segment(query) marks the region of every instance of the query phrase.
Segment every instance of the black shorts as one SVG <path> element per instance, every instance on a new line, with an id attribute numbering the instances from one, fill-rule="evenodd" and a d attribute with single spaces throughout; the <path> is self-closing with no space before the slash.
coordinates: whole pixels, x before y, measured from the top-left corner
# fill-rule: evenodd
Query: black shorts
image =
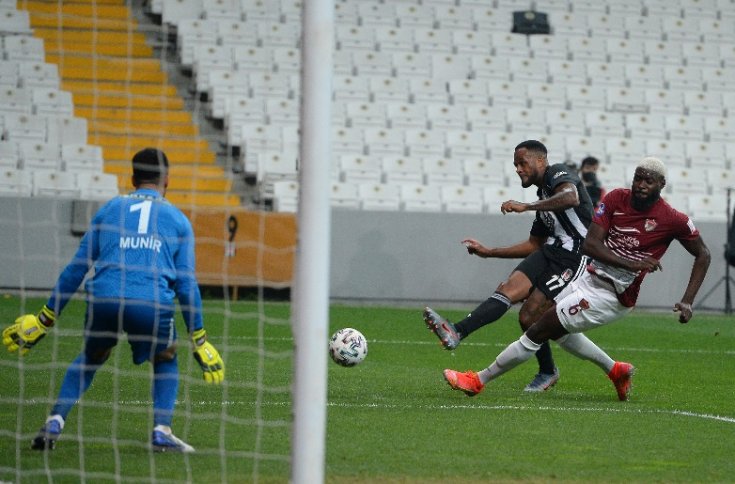
<path id="1" fill-rule="evenodd" d="M 580 254 L 575 254 L 563 249 L 548 245 L 544 246 L 527 257 L 514 269 L 525 274 L 530 280 L 534 287 L 538 289 L 550 299 L 554 299 L 571 281 L 575 279 L 584 271 L 587 264 L 587 257 Z"/>

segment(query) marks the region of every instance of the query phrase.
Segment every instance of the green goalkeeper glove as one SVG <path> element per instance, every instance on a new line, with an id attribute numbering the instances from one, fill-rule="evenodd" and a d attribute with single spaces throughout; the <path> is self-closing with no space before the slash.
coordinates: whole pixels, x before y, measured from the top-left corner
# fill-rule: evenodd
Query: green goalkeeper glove
<path id="1" fill-rule="evenodd" d="M 207 341 L 206 331 L 203 329 L 195 330 L 191 335 L 192 341 L 194 345 L 194 357 L 202 368 L 204 380 L 208 383 L 220 384 L 224 379 L 224 363 L 218 352 L 212 344 Z"/>
<path id="2" fill-rule="evenodd" d="M 27 314 L 16 319 L 14 324 L 4 330 L 2 334 L 3 343 L 7 348 L 9 352 L 14 352 L 19 350 L 20 355 L 24 355 L 37 343 L 44 338 L 49 328 L 53 326 L 56 318 L 54 311 L 44 305 L 39 315 Z"/>

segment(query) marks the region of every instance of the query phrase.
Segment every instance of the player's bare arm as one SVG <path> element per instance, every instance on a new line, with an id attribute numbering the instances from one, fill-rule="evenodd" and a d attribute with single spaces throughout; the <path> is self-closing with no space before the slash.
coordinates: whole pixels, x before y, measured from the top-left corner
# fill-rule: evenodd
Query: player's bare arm
<path id="1" fill-rule="evenodd" d="M 564 183 L 556 187 L 554 194 L 546 199 L 541 199 L 528 203 L 519 202 L 514 200 L 505 201 L 501 206 L 501 211 L 503 214 L 512 212 L 519 213 L 530 211 L 552 211 L 563 210 L 574 207 L 579 205 L 579 197 L 575 185 L 571 183 Z"/>
<path id="2" fill-rule="evenodd" d="M 696 239 L 692 240 L 681 240 L 680 242 L 685 249 L 695 258 L 692 268 L 690 278 L 683 296 L 680 301 L 674 305 L 674 311 L 679 313 L 679 323 L 686 323 L 692 318 L 692 305 L 695 297 L 699 290 L 708 270 L 711 260 L 711 253 L 700 236 Z"/>
<path id="3" fill-rule="evenodd" d="M 589 226 L 587 235 L 583 244 L 583 252 L 587 255 L 601 262 L 614 266 L 623 268 L 632 271 L 638 271 L 645 270 L 651 272 L 663 269 L 660 261 L 651 257 L 646 257 L 640 260 L 631 260 L 623 258 L 613 253 L 604 243 L 607 233 L 604 228 L 594 223 Z"/>
<path id="4" fill-rule="evenodd" d="M 462 240 L 462 244 L 466 247 L 468 253 L 483 258 L 522 258 L 527 256 L 540 248 L 545 241 L 545 238 L 530 236 L 528 240 L 520 242 L 511 246 L 495 248 L 487 247 L 475 239 L 470 238 Z"/>

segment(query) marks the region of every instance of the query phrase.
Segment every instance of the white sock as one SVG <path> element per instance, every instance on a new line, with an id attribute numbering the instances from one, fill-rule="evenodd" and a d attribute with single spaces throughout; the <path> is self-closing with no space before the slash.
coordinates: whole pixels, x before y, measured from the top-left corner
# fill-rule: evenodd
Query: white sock
<path id="1" fill-rule="evenodd" d="M 583 334 L 577 333 L 572 333 L 555 340 L 561 347 L 578 358 L 591 361 L 601 368 L 607 374 L 611 371 L 614 365 L 615 361 L 593 342 Z"/>
<path id="2" fill-rule="evenodd" d="M 60 423 L 60 428 L 63 430 L 65 423 L 65 422 L 64 418 L 60 415 L 56 414 L 57 415 L 51 415 L 46 419 L 46 423 L 51 422 L 49 421 L 55 420 Z"/>
<path id="3" fill-rule="evenodd" d="M 479 372 L 478 375 L 483 384 L 498 377 L 508 371 L 518 366 L 532 357 L 540 347 L 541 345 L 533 342 L 524 333 L 518 340 L 508 346 L 497 356 L 495 361 L 487 368 Z"/>
<path id="4" fill-rule="evenodd" d="M 169 426 L 161 425 L 157 425 L 154 427 L 154 431 L 160 431 L 168 435 L 172 433 L 171 429 Z"/>

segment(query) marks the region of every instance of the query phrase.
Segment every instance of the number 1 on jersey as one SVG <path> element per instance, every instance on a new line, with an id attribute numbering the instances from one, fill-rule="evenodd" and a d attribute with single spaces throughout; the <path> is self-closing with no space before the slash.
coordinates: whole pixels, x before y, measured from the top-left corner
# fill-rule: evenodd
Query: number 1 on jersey
<path id="1" fill-rule="evenodd" d="M 140 234 L 145 234 L 148 232 L 148 228 L 150 219 L 150 215 L 152 204 L 152 200 L 145 200 L 145 201 L 131 205 L 130 210 L 131 213 L 138 211 L 140 211 L 140 216 L 138 224 L 138 228 L 137 232 Z"/>

